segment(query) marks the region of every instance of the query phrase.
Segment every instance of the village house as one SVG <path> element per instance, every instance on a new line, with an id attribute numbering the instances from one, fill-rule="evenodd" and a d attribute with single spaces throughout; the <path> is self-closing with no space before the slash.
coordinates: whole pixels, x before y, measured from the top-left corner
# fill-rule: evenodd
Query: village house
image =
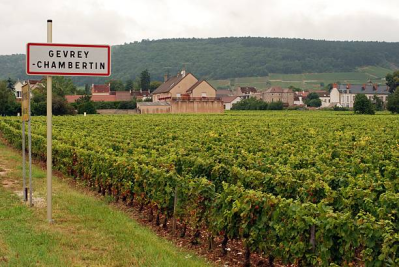
<path id="1" fill-rule="evenodd" d="M 159 113 L 160 107 L 161 105 L 157 102 L 165 102 L 168 104 L 162 104 L 162 109 L 166 110 L 165 105 L 170 105 L 169 113 L 219 113 L 223 112 L 223 104 L 221 100 L 216 97 L 216 89 L 209 84 L 206 80 L 199 80 L 191 73 L 187 73 L 184 69 L 172 78 L 165 76 L 164 83 L 159 86 L 153 93 L 152 96 L 153 104 L 146 104 L 138 103 L 138 110 L 142 113 Z"/>
<path id="2" fill-rule="evenodd" d="M 294 95 L 294 105 L 305 105 L 305 103 L 304 102 L 307 97 L 307 95 L 310 93 L 306 91 L 298 91 L 300 92 L 295 92 Z"/>
<path id="3" fill-rule="evenodd" d="M 99 95 L 110 95 L 111 92 L 110 83 L 108 84 L 92 84 L 91 88 L 91 92 L 92 96 Z"/>
<path id="4" fill-rule="evenodd" d="M 110 84 L 92 84 L 91 89 L 91 100 L 95 102 L 103 102 L 126 101 L 132 101 L 134 98 L 138 100 L 146 100 L 151 99 L 151 95 L 150 91 L 141 91 L 143 90 L 137 91 L 111 91 Z M 65 97 L 69 103 L 73 103 L 82 96 L 80 95 L 66 95 Z"/>
<path id="5" fill-rule="evenodd" d="M 255 96 L 256 93 L 257 95 L 257 89 L 254 87 L 237 87 L 234 95 L 242 97 L 240 98 L 243 99 L 249 99 L 251 97 Z"/>
<path id="6" fill-rule="evenodd" d="M 95 102 L 110 102 L 117 101 L 117 98 L 116 93 L 111 91 L 110 88 L 110 84 L 92 84 L 91 89 L 91 100 Z M 83 95 L 66 95 L 66 100 L 70 103 L 72 103 L 79 99 Z"/>
<path id="7" fill-rule="evenodd" d="M 314 91 L 319 97 L 320 101 L 321 99 L 321 105 L 322 103 L 321 108 L 323 108 L 330 107 L 331 103 L 331 100 L 329 92 L 325 91 Z"/>
<path id="8" fill-rule="evenodd" d="M 42 81 L 40 80 L 30 80 L 22 81 L 18 80 L 14 85 L 15 91 L 15 95 L 17 100 L 22 100 L 22 88 L 25 84 L 29 84 L 31 92 L 32 92 L 33 90 L 41 87 L 43 88 L 44 86 Z M 31 97 L 32 97 L 32 93 L 31 93 Z"/>
<path id="9" fill-rule="evenodd" d="M 225 111 L 226 110 L 231 110 L 231 109 L 235 103 L 237 103 L 241 101 L 241 97 L 237 96 L 225 96 L 221 98 L 221 99 L 223 103 Z"/>
<path id="10" fill-rule="evenodd" d="M 17 100 L 21 100 L 22 98 L 22 88 L 24 84 L 25 83 L 18 80 L 14 85 L 15 91 L 15 95 L 17 99 Z"/>
<path id="11" fill-rule="evenodd" d="M 330 93 L 330 106 L 337 106 L 342 107 L 353 108 L 356 95 L 359 94 L 365 94 L 368 99 L 372 100 L 374 96 L 379 97 L 385 104 L 389 95 L 389 87 L 386 85 L 381 85 L 368 83 L 361 85 L 350 85 L 352 84 L 342 85 L 334 84 L 332 89 Z"/>
<path id="12" fill-rule="evenodd" d="M 286 106 L 290 106 L 294 105 L 294 92 L 290 89 L 284 89 L 280 87 L 272 87 L 262 93 L 261 99 L 266 102 L 268 103 L 275 102 L 281 102 Z"/>
<path id="13" fill-rule="evenodd" d="M 144 91 L 140 90 L 141 91 L 131 91 L 131 96 L 132 98 L 136 98 L 138 100 L 146 101 L 151 99 L 152 98 L 151 93 L 148 89 L 148 91 Z"/>

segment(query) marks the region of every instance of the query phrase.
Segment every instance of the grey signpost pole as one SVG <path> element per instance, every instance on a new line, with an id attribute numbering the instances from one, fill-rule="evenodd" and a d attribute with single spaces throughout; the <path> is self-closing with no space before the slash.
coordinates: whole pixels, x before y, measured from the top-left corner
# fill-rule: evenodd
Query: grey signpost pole
<path id="1" fill-rule="evenodd" d="M 52 77 L 47 75 L 47 218 L 48 222 L 52 223 Z M 52 43 L 52 20 L 47 20 L 47 43 Z"/>
<path id="2" fill-rule="evenodd" d="M 32 195 L 33 188 L 32 187 L 32 164 L 31 145 L 31 110 L 30 91 L 30 87 L 28 90 L 28 107 L 29 105 L 28 112 L 29 119 L 28 122 L 28 145 L 29 163 L 29 202 L 31 208 L 33 206 Z"/>

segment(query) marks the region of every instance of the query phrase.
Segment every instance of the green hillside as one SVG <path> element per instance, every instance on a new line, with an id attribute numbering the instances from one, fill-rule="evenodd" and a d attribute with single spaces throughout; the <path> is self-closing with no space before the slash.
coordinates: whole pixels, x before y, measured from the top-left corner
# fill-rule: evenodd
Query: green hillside
<path id="1" fill-rule="evenodd" d="M 188 70 L 200 78 L 216 80 L 237 77 L 264 77 L 271 73 L 270 80 L 281 80 L 273 73 L 289 74 L 312 73 L 346 73 L 355 72 L 360 68 L 360 72 L 355 79 L 362 79 L 371 72 L 375 71 L 378 76 L 382 76 L 380 70 L 374 67 L 395 68 L 399 65 L 399 43 L 373 42 L 346 42 L 279 38 L 231 37 L 232 38 L 186 39 L 180 39 L 146 40 L 112 47 L 112 78 L 124 80 L 136 78 L 142 70 L 149 69 L 153 79 L 160 80 L 167 71 L 174 75 L 185 63 Z M 0 56 L 0 80 L 10 77 L 23 79 L 27 78 L 24 65 L 25 55 L 12 55 L 8 56 Z M 73 80 L 79 85 L 87 83 L 104 81 L 104 78 L 80 77 Z M 292 76 L 293 80 L 298 81 L 303 80 L 302 76 Z M 311 75 L 310 80 L 316 80 Z M 351 76 L 346 79 L 353 79 Z M 373 66 L 367 68 L 363 66 Z"/>
<path id="2" fill-rule="evenodd" d="M 393 70 L 380 67 L 373 67 L 363 67 L 353 72 L 329 73 L 319 73 L 297 74 L 273 74 L 263 77 L 247 77 L 231 79 L 211 80 L 210 82 L 214 87 L 219 89 L 228 88 L 232 89 L 237 86 L 252 86 L 262 90 L 271 86 L 277 86 L 286 87 L 293 86 L 304 89 L 315 90 L 319 89 L 330 83 L 341 82 L 341 83 L 362 84 L 370 80 L 374 83 L 385 84 L 385 76 Z"/>

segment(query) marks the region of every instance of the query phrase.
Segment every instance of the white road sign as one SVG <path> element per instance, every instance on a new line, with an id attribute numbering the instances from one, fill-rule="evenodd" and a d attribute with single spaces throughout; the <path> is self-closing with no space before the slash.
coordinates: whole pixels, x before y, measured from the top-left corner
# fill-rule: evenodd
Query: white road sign
<path id="1" fill-rule="evenodd" d="M 89 45 L 67 44 L 41 43 L 27 43 L 27 74 L 32 75 L 70 76 L 110 76 L 111 72 L 111 49 L 109 45 Z"/>

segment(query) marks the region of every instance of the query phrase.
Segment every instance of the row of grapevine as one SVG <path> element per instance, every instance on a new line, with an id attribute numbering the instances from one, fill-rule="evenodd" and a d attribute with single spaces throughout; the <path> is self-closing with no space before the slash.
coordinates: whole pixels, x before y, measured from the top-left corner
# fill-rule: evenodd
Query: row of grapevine
<path id="1" fill-rule="evenodd" d="M 208 229 L 210 243 L 216 236 L 222 236 L 225 242 L 231 239 L 241 239 L 247 251 L 246 258 L 253 252 L 258 252 L 283 262 L 317 266 L 344 265 L 362 261 L 368 266 L 395 266 L 398 262 L 399 228 L 398 223 L 399 189 L 399 120 L 392 116 L 384 116 L 382 120 L 374 120 L 370 117 L 339 117 L 335 114 L 319 115 L 315 118 L 293 113 L 286 115 L 262 116 L 257 113 L 231 113 L 230 115 L 204 116 L 171 116 L 95 117 L 55 118 L 54 137 L 54 163 L 57 168 L 85 182 L 100 193 L 113 195 L 116 199 L 148 206 L 158 217 L 161 213 L 166 220 L 175 215 L 184 225 L 189 224 L 195 229 Z M 43 118 L 35 118 L 33 129 L 33 152 L 37 157 L 45 159 L 45 126 Z M 21 146 L 20 123 L 13 119 L 1 119 L 0 130 L 5 138 L 17 147 Z M 177 187 L 179 194 L 178 210 L 174 211 L 173 199 Z M 299 131 L 287 131 L 295 125 Z M 373 128 L 370 123 L 381 124 Z"/>

